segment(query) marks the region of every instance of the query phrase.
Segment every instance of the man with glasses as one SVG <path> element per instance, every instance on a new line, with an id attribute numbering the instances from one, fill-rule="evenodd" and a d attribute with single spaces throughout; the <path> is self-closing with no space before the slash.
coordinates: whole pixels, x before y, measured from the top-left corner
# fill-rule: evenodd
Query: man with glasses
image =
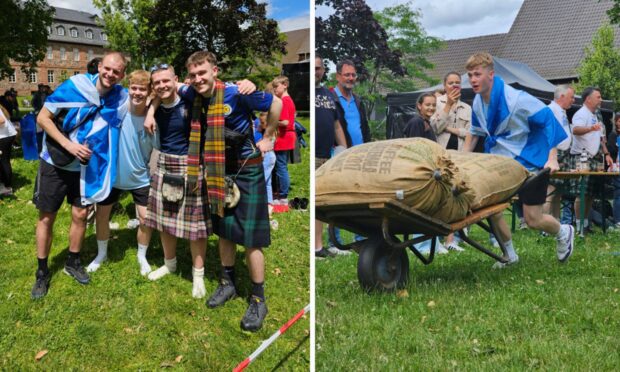
<path id="1" fill-rule="evenodd" d="M 350 59 L 343 59 L 336 65 L 336 72 L 337 86 L 330 89 L 335 102 L 339 120 L 345 135 L 348 148 L 364 143 L 370 142 L 371 136 L 364 106 L 360 97 L 353 92 L 355 86 L 357 81 L 357 76 L 355 64 Z M 327 249 L 334 254 L 350 254 L 350 251 L 342 251 L 332 245 Z M 335 230 L 336 239 L 340 242 L 340 229 Z M 360 240 L 364 238 L 356 235 L 355 239 Z"/>

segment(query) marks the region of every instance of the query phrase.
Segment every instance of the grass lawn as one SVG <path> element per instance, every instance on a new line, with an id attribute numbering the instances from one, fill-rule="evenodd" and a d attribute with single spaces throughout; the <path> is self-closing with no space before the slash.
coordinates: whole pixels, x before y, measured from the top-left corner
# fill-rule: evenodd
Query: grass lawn
<path id="1" fill-rule="evenodd" d="M 317 371 L 341 370 L 363 366 L 365 370 L 459 370 L 467 371 L 488 370 L 563 370 L 586 371 L 618 370 L 620 363 L 620 246 L 620 233 L 614 231 L 605 236 L 599 232 L 582 239 L 576 238 L 576 250 L 567 264 L 560 264 L 555 257 L 555 238 L 543 238 L 532 230 L 515 232 L 514 243 L 521 260 L 517 265 L 501 270 L 492 270 L 492 259 L 468 246 L 465 252 L 438 256 L 432 264 L 425 266 L 410 252 L 410 281 L 405 291 L 389 294 L 367 294 L 360 289 L 357 278 L 357 254 L 318 261 L 316 265 L 316 361 Z M 484 243 L 488 236 L 476 227 L 472 235 Z"/>
<path id="2" fill-rule="evenodd" d="M 37 163 L 15 159 L 14 164 L 16 198 L 0 200 L 0 370 L 154 370 L 164 367 L 174 367 L 181 370 L 230 370 L 249 355 L 268 337 L 309 302 L 309 213 L 297 211 L 274 215 L 280 228 L 272 233 L 272 244 L 266 251 L 266 294 L 269 311 L 262 329 L 254 334 L 241 331 L 239 324 L 247 306 L 250 284 L 242 247 L 237 250 L 237 274 L 241 296 L 220 308 L 208 309 L 203 301 L 191 297 L 191 261 L 188 243 L 181 240 L 178 249 L 178 272 L 154 283 L 140 276 L 136 255 L 135 231 L 123 228 L 135 209 L 130 195 L 122 199 L 122 208 L 113 218 L 122 228 L 114 232 L 109 245 L 109 260 L 92 276 L 90 285 L 82 286 L 62 272 L 67 253 L 70 208 L 65 204 L 59 212 L 55 227 L 55 237 L 49 263 L 53 274 L 50 291 L 44 299 L 35 302 L 30 299 L 36 265 L 34 234 L 38 212 L 31 202 L 32 192 Z M 277 368 L 305 371 L 309 370 L 309 315 L 295 324 L 255 361 L 247 370 L 271 370 Z M 309 149 L 302 151 L 302 163 L 289 165 L 292 183 L 291 196 L 309 197 Z M 216 237 L 208 241 L 205 283 L 209 294 L 216 288 L 219 269 Z M 95 227 L 89 226 L 81 256 L 83 263 L 89 263 L 96 255 Z M 163 255 L 159 237 L 154 235 L 147 257 L 153 268 L 163 264 Z M 39 361 L 35 361 L 35 355 L 44 349 L 49 352 Z M 308 118 L 301 122 L 309 128 Z"/>

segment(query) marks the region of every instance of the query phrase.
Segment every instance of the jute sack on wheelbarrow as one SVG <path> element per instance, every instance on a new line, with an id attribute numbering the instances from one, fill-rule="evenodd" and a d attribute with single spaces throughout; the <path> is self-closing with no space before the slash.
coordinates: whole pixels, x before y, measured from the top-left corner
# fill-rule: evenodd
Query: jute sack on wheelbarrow
<path id="1" fill-rule="evenodd" d="M 457 171 L 453 177 L 451 194 L 444 201 L 437 212 L 431 216 L 444 222 L 449 223 L 455 222 L 461 220 L 466 217 L 476 196 L 475 192 L 471 188 L 471 184 L 466 174 Z"/>
<path id="2" fill-rule="evenodd" d="M 443 148 L 434 142 L 420 138 L 405 138 L 367 143 L 353 147 L 332 158 L 316 171 L 316 202 L 332 205 L 356 202 L 384 201 L 388 199 L 396 199 L 424 213 L 431 215 L 436 214 L 452 193 L 452 179 L 456 169 Z"/>
<path id="3" fill-rule="evenodd" d="M 505 156 L 486 154 L 460 152 L 448 149 L 447 153 L 456 166 L 458 175 L 464 177 L 466 185 L 474 192 L 475 196 L 470 209 L 475 210 L 502 202 L 508 198 L 519 189 L 528 176 L 528 172 L 520 163 L 513 159 Z"/>

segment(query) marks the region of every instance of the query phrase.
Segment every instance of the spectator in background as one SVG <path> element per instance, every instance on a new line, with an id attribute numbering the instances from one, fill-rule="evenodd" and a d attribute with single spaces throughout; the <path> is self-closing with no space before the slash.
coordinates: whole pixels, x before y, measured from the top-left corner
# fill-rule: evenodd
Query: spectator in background
<path id="1" fill-rule="evenodd" d="M 269 216 L 271 217 L 273 210 L 273 200 L 272 179 L 272 175 L 276 160 L 276 156 L 275 151 L 271 150 L 263 153 L 263 165 L 265 176 L 266 189 L 268 201 Z M 258 143 L 263 137 L 263 135 L 267 127 L 267 112 L 261 112 L 254 122 L 254 133 L 255 143 Z M 271 141 L 275 142 L 275 136 L 272 136 Z"/>
<path id="2" fill-rule="evenodd" d="M 436 137 L 430 122 L 432 116 L 435 112 L 436 106 L 436 99 L 434 95 L 430 93 L 424 93 L 418 97 L 416 106 L 417 108 L 417 112 L 408 122 L 403 132 L 405 138 L 421 137 L 436 142 Z"/>
<path id="3" fill-rule="evenodd" d="M 609 167 L 613 162 L 606 147 L 604 135 L 604 127 L 597 116 L 597 112 L 600 108 L 602 101 L 601 93 L 599 88 L 589 87 L 584 89 L 581 97 L 584 105 L 574 114 L 572 131 L 573 135 L 573 142 L 570 149 L 571 160 L 570 169 L 575 169 L 584 150 L 588 158 L 590 169 L 593 170 L 602 169 L 606 163 Z M 588 221 L 587 217 L 592 206 L 592 198 L 591 196 L 595 189 L 596 181 L 596 177 L 588 178 L 588 186 L 586 194 L 585 201 L 581 201 L 579 197 L 576 199 L 574 208 L 577 222 L 577 231 L 581 232 L 588 227 Z M 582 227 L 580 217 L 580 206 L 581 202 L 585 202 L 585 216 Z M 578 194 L 579 186 L 579 181 L 571 180 L 571 186 L 574 192 Z"/>
<path id="4" fill-rule="evenodd" d="M 48 95 L 47 92 L 46 86 L 43 84 L 38 84 L 38 88 L 37 92 L 34 93 L 32 97 L 32 103 L 35 115 L 38 115 Z"/>
<path id="5" fill-rule="evenodd" d="M 555 117 L 562 126 L 567 136 L 565 140 L 558 144 L 557 149 L 557 153 L 558 163 L 561 171 L 566 171 L 570 170 L 570 149 L 572 141 L 572 133 L 566 110 L 570 108 L 574 102 L 574 96 L 575 92 L 573 88 L 567 85 L 560 85 L 556 87 L 554 94 L 554 100 L 548 105 Z M 549 184 L 547 191 L 547 201 L 545 205 L 544 211 L 559 220 L 560 218 L 560 206 L 562 197 L 570 188 L 570 183 L 565 179 L 551 178 Z M 561 222 L 568 224 L 572 223 L 572 219 L 567 220 L 563 217 Z"/>
<path id="6" fill-rule="evenodd" d="M 0 105 L 4 106 L 4 107 L 8 112 L 11 119 L 19 120 L 19 107 L 17 102 L 16 93 L 15 94 L 10 90 L 6 90 L 3 95 L 0 99 Z"/>
<path id="7" fill-rule="evenodd" d="M 620 163 L 619 156 L 620 124 L 620 112 L 616 112 L 614 115 L 614 125 L 607 138 L 607 147 L 611 157 L 617 165 Z M 617 228 L 620 228 L 620 176 L 613 178 L 614 195 L 613 204 L 613 214 L 614 222 Z M 618 168 L 616 165 L 615 172 Z"/>
<path id="8" fill-rule="evenodd" d="M 336 104 L 332 95 L 327 88 L 321 85 L 325 70 L 321 56 L 316 55 L 315 60 L 315 109 L 314 113 L 315 123 L 315 171 L 330 158 L 334 144 L 347 148 L 346 139 L 342 128 L 338 119 L 338 113 L 336 108 Z M 320 220 L 315 220 L 315 258 L 323 258 L 340 254 L 350 254 L 349 251 L 340 250 L 334 246 L 327 249 L 323 249 L 323 224 Z"/>
<path id="9" fill-rule="evenodd" d="M 9 196 L 13 195 L 12 184 L 12 169 L 10 161 L 12 149 L 12 145 L 16 137 L 17 132 L 10 119 L 10 115 L 4 106 L 0 105 L 0 197 Z"/>
<path id="10" fill-rule="evenodd" d="M 98 67 L 102 60 L 100 57 L 96 57 L 89 61 L 87 65 L 87 69 L 88 73 L 93 74 L 97 74 L 98 72 Z"/>
<path id="11" fill-rule="evenodd" d="M 288 92 L 289 81 L 287 76 L 278 76 L 272 82 L 272 87 L 275 95 L 282 100 L 282 109 L 279 122 L 278 131 L 275 142 L 274 149 L 276 156 L 275 172 L 279 182 L 279 199 L 276 203 L 280 205 L 288 205 L 288 195 L 290 187 L 290 179 L 288 171 L 288 164 L 291 151 L 294 150 L 296 140 L 295 121 L 296 111 L 294 103 Z"/>

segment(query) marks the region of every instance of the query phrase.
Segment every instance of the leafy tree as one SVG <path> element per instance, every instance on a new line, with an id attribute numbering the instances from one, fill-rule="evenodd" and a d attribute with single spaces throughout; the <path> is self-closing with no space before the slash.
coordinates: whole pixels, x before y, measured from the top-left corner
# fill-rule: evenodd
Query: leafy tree
<path id="1" fill-rule="evenodd" d="M 620 0 L 613 0 L 613 6 L 607 12 L 608 15 L 611 23 L 613 24 L 620 25 Z M 599 0 L 600 3 L 601 0 Z"/>
<path id="2" fill-rule="evenodd" d="M 618 78 L 620 75 L 620 49 L 615 47 L 614 36 L 614 28 L 608 24 L 603 24 L 598 30 L 594 36 L 591 45 L 586 47 L 585 52 L 585 56 L 577 70 L 579 75 L 579 82 L 576 87 L 579 92 L 587 86 L 596 86 L 600 88 L 603 98 L 613 100 L 616 107 L 620 107 L 620 81 Z"/>
<path id="3" fill-rule="evenodd" d="M 0 80 L 9 76 L 15 71 L 10 64 L 10 60 L 23 64 L 22 69 L 26 74 L 35 71 L 36 64 L 44 58 L 47 44 L 47 27 L 52 25 L 53 10 L 45 0 L 0 0 L 0 8 L 2 12 L 2 20 L 0 24 Z"/>
<path id="4" fill-rule="evenodd" d="M 335 12 L 325 19 L 318 16 L 315 20 L 315 30 L 316 50 L 324 59 L 336 63 L 343 58 L 350 58 L 356 65 L 360 82 L 369 78 L 369 73 L 365 63 L 370 61 L 378 68 L 385 68 L 391 71 L 394 75 L 401 76 L 407 72 L 401 61 L 401 52 L 390 48 L 388 44 L 388 36 L 385 30 L 374 17 L 373 13 L 364 0 L 315 0 L 316 5 L 324 5 L 332 8 Z"/>

